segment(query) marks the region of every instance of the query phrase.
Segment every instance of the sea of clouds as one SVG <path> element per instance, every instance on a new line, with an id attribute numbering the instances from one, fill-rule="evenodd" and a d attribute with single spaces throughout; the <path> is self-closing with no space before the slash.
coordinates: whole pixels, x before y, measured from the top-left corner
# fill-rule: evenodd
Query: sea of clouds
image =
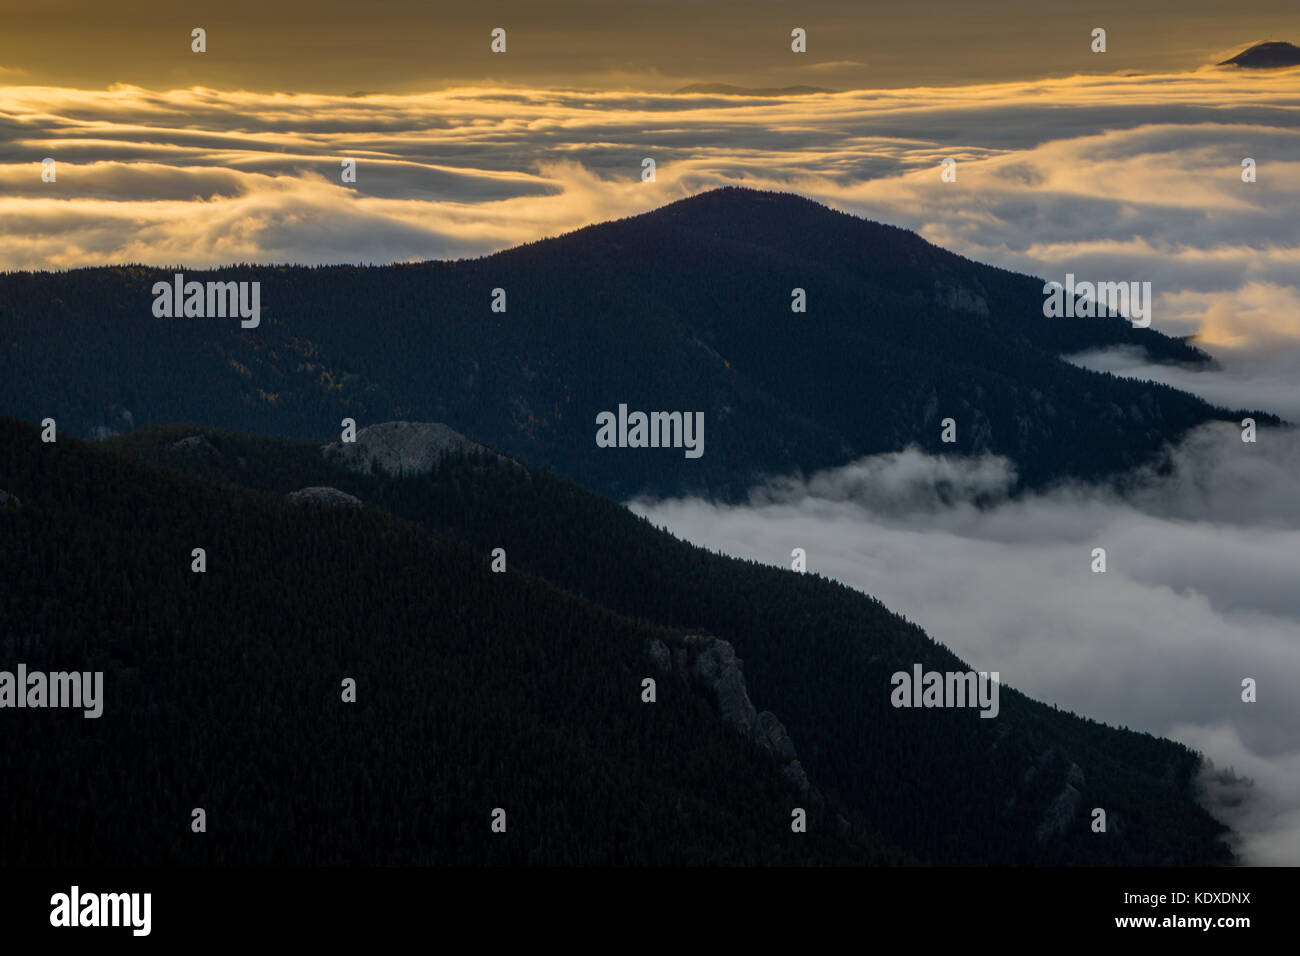
<path id="1" fill-rule="evenodd" d="M 772 97 L 491 88 L 345 96 L 190 89 L 3 87 L 0 99 L 0 269 L 59 268 L 126 262 L 203 267 L 235 262 L 372 263 L 478 255 L 655 207 L 721 184 L 794 191 L 849 212 L 905 227 L 970 258 L 1048 278 L 1152 281 L 1155 330 L 1198 337 L 1219 363 L 1215 370 L 1150 366 L 1130 351 L 1075 355 L 1078 364 L 1184 387 L 1222 406 L 1260 408 L 1300 421 L 1300 71 L 1248 74 L 1204 68 L 1195 72 Z M 1014 500 L 998 496 L 1010 479 L 1006 461 L 933 458 L 912 450 L 863 460 L 826 474 L 768 482 L 744 508 L 691 500 L 636 503 L 637 510 L 692 541 L 737 555 L 786 566 L 793 546 L 807 549 L 809 568 L 875 595 L 966 658 L 1034 696 L 1099 719 L 1177 738 L 1256 781 L 1249 800 L 1218 810 L 1242 834 L 1245 859 L 1258 863 L 1300 863 L 1300 446 L 1294 430 L 1265 429 L 1248 445 L 1230 425 L 1200 428 L 1171 451 L 1171 473 L 1148 476 L 1129 492 L 1072 485 Z M 1240 702 L 1241 678 L 1259 680 L 1259 703 Z M 1107 548 L 1108 573 L 1090 573 L 1092 548 Z M 340 159 L 357 159 L 357 183 L 340 182 Z M 57 159 L 57 183 L 40 181 L 42 158 Z M 957 159 L 957 182 L 940 182 L 939 162 Z M 1241 182 L 1242 158 L 1257 160 L 1258 182 Z M 641 182 L 643 157 L 656 158 L 657 180 Z M 995 500 L 983 511 L 966 502 L 978 492 Z"/>
<path id="2" fill-rule="evenodd" d="M 1005 458 L 937 458 L 915 449 L 867 458 L 811 477 L 777 479 L 753 490 L 748 505 L 728 506 L 695 499 L 632 503 L 633 510 L 694 543 L 735 556 L 788 567 L 792 548 L 805 548 L 809 569 L 871 594 L 927 630 L 978 670 L 999 671 L 1003 681 L 1039 699 L 1106 722 L 1178 739 L 1255 782 L 1247 796 L 1210 785 L 1214 810 L 1240 834 L 1242 859 L 1256 864 L 1300 864 L 1300 581 L 1300 430 L 1265 429 L 1255 444 L 1242 443 L 1238 426 L 1221 423 L 1198 428 L 1170 452 L 1168 474 L 1147 473 L 1126 492 L 1074 483 L 1017 499 L 1006 495 L 1015 472 Z M 1241 681 L 1248 676 L 1258 681 L 1258 702 L 1241 702 Z M 1091 571 L 1094 548 L 1106 549 L 1107 572 Z M 982 508 L 969 503 L 977 496 L 995 502 Z"/>
<path id="3" fill-rule="evenodd" d="M 188 88 L 160 92 L 127 85 L 101 90 L 9 85 L 0 94 L 0 269 L 52 269 L 131 262 L 199 268 L 240 262 L 371 263 L 477 256 L 636 212 L 730 183 L 797 192 L 842 210 L 915 230 L 931 241 L 973 259 L 1044 277 L 1152 282 L 1155 329 L 1177 335 L 1198 333 L 1210 344 L 1267 346 L 1274 335 L 1293 340 L 1300 322 L 1300 69 L 1255 73 L 1206 68 L 1183 73 L 1083 76 L 953 87 L 922 87 L 774 97 L 473 87 L 425 93 L 333 95 Z M 1260 396 L 1281 410 L 1292 372 L 1270 360 L 1259 366 Z M 957 182 L 940 182 L 940 162 L 956 159 Z M 1242 183 L 1241 160 L 1257 162 L 1258 182 Z M 340 180 L 344 158 L 357 160 L 355 184 Z M 41 181 L 43 158 L 56 160 L 57 182 Z M 655 182 L 640 180 L 645 157 L 657 161 Z M 1085 358 L 1113 365 L 1122 356 Z"/>

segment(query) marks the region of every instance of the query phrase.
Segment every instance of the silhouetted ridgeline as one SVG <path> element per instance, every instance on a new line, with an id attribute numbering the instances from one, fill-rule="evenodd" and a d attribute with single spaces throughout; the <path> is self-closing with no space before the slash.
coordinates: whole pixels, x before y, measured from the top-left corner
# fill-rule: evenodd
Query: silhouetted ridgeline
<path id="1" fill-rule="evenodd" d="M 1278 41 L 1269 41 L 1256 44 L 1233 57 L 1218 64 L 1220 66 L 1235 66 L 1254 69 L 1270 69 L 1300 66 L 1300 48 L 1288 42 Z"/>
<path id="2" fill-rule="evenodd" d="M 1116 318 L 1046 319 L 1041 281 L 979 264 L 934 247 L 910 232 L 852 217 L 791 195 L 722 188 L 643 214 L 475 260 L 371 268 L 243 267 L 185 274 L 186 280 L 260 282 L 260 316 L 252 329 L 236 318 L 161 318 L 153 316 L 153 283 L 174 280 L 174 271 L 139 267 L 0 276 L 0 347 L 7 359 L 0 381 L 0 410 L 33 421 L 54 416 L 66 434 L 92 436 L 178 421 L 312 440 L 334 436 L 344 416 L 364 424 L 395 419 L 438 421 L 613 497 L 698 491 L 738 499 L 763 475 L 808 472 L 913 444 L 938 453 L 996 452 L 1013 458 L 1023 481 L 1033 486 L 1066 475 L 1092 478 L 1128 468 L 1220 411 L 1183 392 L 1079 369 L 1058 358 L 1061 353 L 1109 345 L 1138 345 L 1157 361 L 1202 362 L 1206 356 L 1185 343 Z M 631 409 L 703 413 L 704 456 L 690 460 L 678 449 L 597 448 L 596 416 L 624 402 Z M 941 420 L 950 416 L 957 424 L 956 445 L 940 443 Z M 807 312 L 791 312 L 794 288 L 805 291 Z M 493 289 L 504 290 L 506 312 L 492 312 Z"/>

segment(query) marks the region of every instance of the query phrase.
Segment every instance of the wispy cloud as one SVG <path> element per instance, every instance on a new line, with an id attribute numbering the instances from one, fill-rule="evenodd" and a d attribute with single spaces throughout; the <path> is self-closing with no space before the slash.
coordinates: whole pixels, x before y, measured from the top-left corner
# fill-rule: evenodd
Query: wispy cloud
<path id="1" fill-rule="evenodd" d="M 1137 77 L 1081 77 L 1032 83 L 856 92 L 768 98 L 476 88 L 406 96 L 273 95 L 201 88 L 160 92 L 125 86 L 102 91 L 13 86 L 0 91 L 4 189 L 11 198 L 86 199 L 116 167 L 147 163 L 191 170 L 219 169 L 243 179 L 243 193 L 274 188 L 264 180 L 321 177 L 339 205 L 377 194 L 426 206 L 526 200 L 546 193 L 552 212 L 536 221 L 535 237 L 583 222 L 554 166 L 561 159 L 588 172 L 608 193 L 597 216 L 616 215 L 727 181 L 797 187 L 835 203 L 906 218 L 922 228 L 953 219 L 986 225 L 976 240 L 1018 251 L 1006 233 L 1039 224 L 1025 239 L 1041 243 L 1108 237 L 1084 226 L 1119 224 L 1140 232 L 1142 208 L 1268 212 L 1292 175 L 1299 89 L 1283 76 L 1241 78 L 1221 73 Z M 1245 148 L 1260 155 L 1261 181 L 1255 195 L 1231 196 L 1232 172 Z M 946 155 L 964 163 L 955 189 L 939 190 L 934 165 Z M 621 186 L 638 182 L 642 156 L 657 157 L 659 182 L 630 195 Z M 338 183 L 337 160 L 347 155 L 362 161 L 355 188 Z M 59 184 L 41 184 L 35 164 L 48 155 L 61 161 Z M 143 176 L 133 189 L 137 203 L 168 197 L 164 176 L 155 192 Z M 1070 227 L 1059 219 L 1066 203 L 1089 207 L 1093 220 Z M 27 265 L 14 247 L 0 250 L 5 263 Z M 1021 197 L 1022 209 L 1006 205 L 1008 196 Z M 959 242 L 962 230 L 949 225 L 949 238 Z M 1040 217 L 1028 203 L 1048 203 Z M 502 232 L 497 247 L 517 239 Z"/>
<path id="2" fill-rule="evenodd" d="M 915 451 L 870 458 L 805 480 L 785 480 L 757 490 L 751 505 L 731 507 L 693 499 L 634 504 L 633 509 L 691 541 L 736 556 L 788 567 L 791 548 L 805 548 L 809 569 L 865 591 L 918 623 L 977 669 L 999 671 L 1005 681 L 1032 695 L 1097 719 L 1179 739 L 1257 782 L 1249 800 L 1224 814 L 1245 839 L 1244 853 L 1251 863 L 1300 864 L 1300 699 L 1291 691 L 1300 681 L 1300 575 L 1294 559 L 1300 544 L 1300 432 L 1272 430 L 1255 445 L 1242 443 L 1234 426 L 1217 424 L 1195 431 L 1171 456 L 1168 474 L 1151 474 L 1127 495 L 1075 485 L 981 509 L 967 503 L 972 492 L 995 496 L 1009 485 L 1011 470 L 1004 460 L 937 458 Z M 1241 701 L 1241 681 L 1249 676 L 1259 683 L 1258 703 Z M 1091 571 L 1093 548 L 1107 549 L 1107 572 Z"/>
<path id="3" fill-rule="evenodd" d="M 1152 281 L 1155 328 L 1173 334 L 1200 334 L 1213 346 L 1235 347 L 1231 336 L 1296 336 L 1294 304 L 1300 264 L 1300 71 L 1258 73 L 1205 69 L 1179 74 L 1076 76 L 1042 81 L 768 97 L 585 91 L 481 86 L 410 95 L 271 94 L 203 88 L 157 91 L 127 85 L 99 91 L 19 85 L 0 92 L 0 266 L 40 269 L 132 261 L 208 266 L 231 262 L 373 263 L 426 258 L 476 256 L 728 184 L 797 191 L 847 211 L 900 225 L 972 258 L 1035 274 Z M 957 161 L 957 182 L 941 183 L 938 164 L 949 156 Z M 39 164 L 46 156 L 57 160 L 57 183 L 41 182 Z M 340 160 L 357 159 L 357 183 L 340 182 Z M 641 183 L 641 161 L 649 155 L 657 162 L 657 181 Z M 1244 157 L 1257 160 L 1258 182 L 1241 182 Z"/>

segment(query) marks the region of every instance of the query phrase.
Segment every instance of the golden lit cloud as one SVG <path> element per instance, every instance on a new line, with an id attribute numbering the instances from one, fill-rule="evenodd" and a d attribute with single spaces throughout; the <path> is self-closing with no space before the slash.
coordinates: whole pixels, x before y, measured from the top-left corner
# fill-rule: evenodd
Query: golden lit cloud
<path id="1" fill-rule="evenodd" d="M 20 85 L 0 89 L 0 121 L 8 140 L 0 150 L 0 262 L 7 268 L 58 268 L 124 262 L 210 266 L 234 261 L 377 262 L 478 255 L 640 211 L 725 183 L 796 191 L 850 212 L 901 225 L 972 258 L 1046 276 L 1088 271 L 1154 281 L 1158 328 L 1178 334 L 1224 335 L 1223 318 L 1207 319 L 1183 293 L 1220 292 L 1257 284 L 1291 287 L 1300 257 L 1294 210 L 1300 207 L 1300 71 L 1245 75 L 1221 70 L 1147 76 L 1081 76 L 1025 82 L 763 97 L 480 86 L 406 95 L 273 94 L 199 87 L 161 92 L 127 85 L 96 91 Z M 1259 182 L 1242 184 L 1239 164 L 1246 155 L 1258 160 Z M 956 159 L 958 182 L 941 183 L 938 164 Z M 657 161 L 656 181 L 643 184 L 640 164 L 647 155 Z M 341 182 L 340 161 L 357 160 L 357 183 Z M 57 181 L 42 182 L 40 160 L 56 159 Z"/>

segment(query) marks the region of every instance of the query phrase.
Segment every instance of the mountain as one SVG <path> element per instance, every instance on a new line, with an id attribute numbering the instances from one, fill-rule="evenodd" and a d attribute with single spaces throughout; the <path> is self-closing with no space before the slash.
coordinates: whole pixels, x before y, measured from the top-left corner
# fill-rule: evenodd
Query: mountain
<path id="1" fill-rule="evenodd" d="M 493 450 L 450 440 L 439 426 L 391 423 L 358 432 L 357 453 L 344 458 L 336 442 L 324 446 L 239 435 L 187 425 L 141 430 L 105 443 L 106 450 L 167 467 L 280 495 L 305 486 L 331 486 L 439 534 L 470 543 L 485 565 L 494 549 L 504 549 L 510 573 L 529 573 L 650 626 L 701 631 L 728 642 L 744 660 L 745 681 L 755 700 L 777 713 L 798 749 L 800 765 L 823 791 L 871 822 L 886 842 L 924 863 L 987 865 L 1034 864 L 1206 865 L 1231 861 L 1223 827 L 1196 803 L 1200 757 L 1182 745 L 1062 712 L 1003 685 L 996 719 L 985 719 L 969 709 L 897 709 L 890 704 L 891 674 L 918 666 L 942 672 L 968 669 L 953 653 L 878 601 L 825 578 L 724 557 L 680 541 L 615 503 L 541 469 L 529 468 Z M 359 462 L 378 459 L 395 434 L 429 437 L 431 453 L 420 456 L 414 439 L 405 451 L 423 465 L 362 468 Z M 1098 806 L 1107 812 L 1108 832 L 1092 833 L 1090 811 Z M 196 438 L 213 450 L 196 454 Z"/>
<path id="2" fill-rule="evenodd" d="M 19 672 L 102 671 L 101 716 L 87 719 L 80 710 L 4 709 L 0 749 L 5 781 L 0 856 L 7 865 L 312 864 L 553 865 L 704 864 L 890 864 L 907 858 L 881 842 L 860 815 L 820 792 L 799 766 L 795 744 L 774 714 L 756 711 L 732 647 L 712 636 L 635 623 L 520 572 L 493 573 L 484 555 L 379 511 L 320 494 L 294 500 L 180 472 L 65 437 L 46 445 L 31 424 L 0 420 L 0 683 Z M 232 444 L 216 434 L 169 444 L 168 455 L 194 464 L 223 462 Z M 285 474 L 300 466 L 291 447 L 255 438 L 241 445 L 248 469 L 261 469 L 286 448 Z M 807 833 L 792 832 L 793 809 L 807 811 Z M 644 678 L 657 680 L 657 701 L 642 702 Z M 207 831 L 191 832 L 193 809 L 205 810 Z M 205 548 L 206 571 L 191 570 L 195 547 Z M 505 810 L 505 833 L 490 828 L 495 809 Z M 354 702 L 344 702 L 346 679 L 355 680 Z"/>
<path id="3" fill-rule="evenodd" d="M 260 325 L 244 329 L 237 318 L 155 318 L 153 285 L 173 283 L 173 270 L 122 267 L 0 275 L 0 346 L 8 360 L 0 385 L 0 410 L 33 421 L 53 416 L 66 434 L 94 437 L 177 421 L 311 440 L 337 437 L 344 417 L 362 424 L 398 419 L 437 421 L 613 497 L 698 492 L 735 501 L 766 475 L 813 471 L 914 444 L 937 454 L 997 453 L 1012 458 L 1025 487 L 1065 477 L 1100 478 L 1146 461 L 1190 428 L 1211 418 L 1238 417 L 1176 390 L 1076 368 L 1061 354 L 1115 345 L 1139 346 L 1155 361 L 1203 363 L 1207 357 L 1189 344 L 1116 318 L 1044 319 L 1042 281 L 968 261 L 908 232 L 843 214 L 796 196 L 729 188 L 698 195 L 642 215 L 587 228 L 476 260 L 372 267 L 245 267 L 184 274 L 187 281 L 260 282 Z M 700 413 L 704 426 L 702 456 L 689 458 L 681 448 L 597 447 L 597 418 L 627 411 Z M 940 441 L 945 418 L 956 423 L 956 444 Z M 807 312 L 792 312 L 793 289 L 805 290 Z M 492 311 L 495 289 L 503 290 L 506 312 Z"/>
<path id="4" fill-rule="evenodd" d="M 1300 66 L 1300 48 L 1288 42 L 1272 41 L 1253 45 L 1235 56 L 1218 64 L 1223 67 L 1231 65 L 1253 69 L 1270 69 Z"/>

